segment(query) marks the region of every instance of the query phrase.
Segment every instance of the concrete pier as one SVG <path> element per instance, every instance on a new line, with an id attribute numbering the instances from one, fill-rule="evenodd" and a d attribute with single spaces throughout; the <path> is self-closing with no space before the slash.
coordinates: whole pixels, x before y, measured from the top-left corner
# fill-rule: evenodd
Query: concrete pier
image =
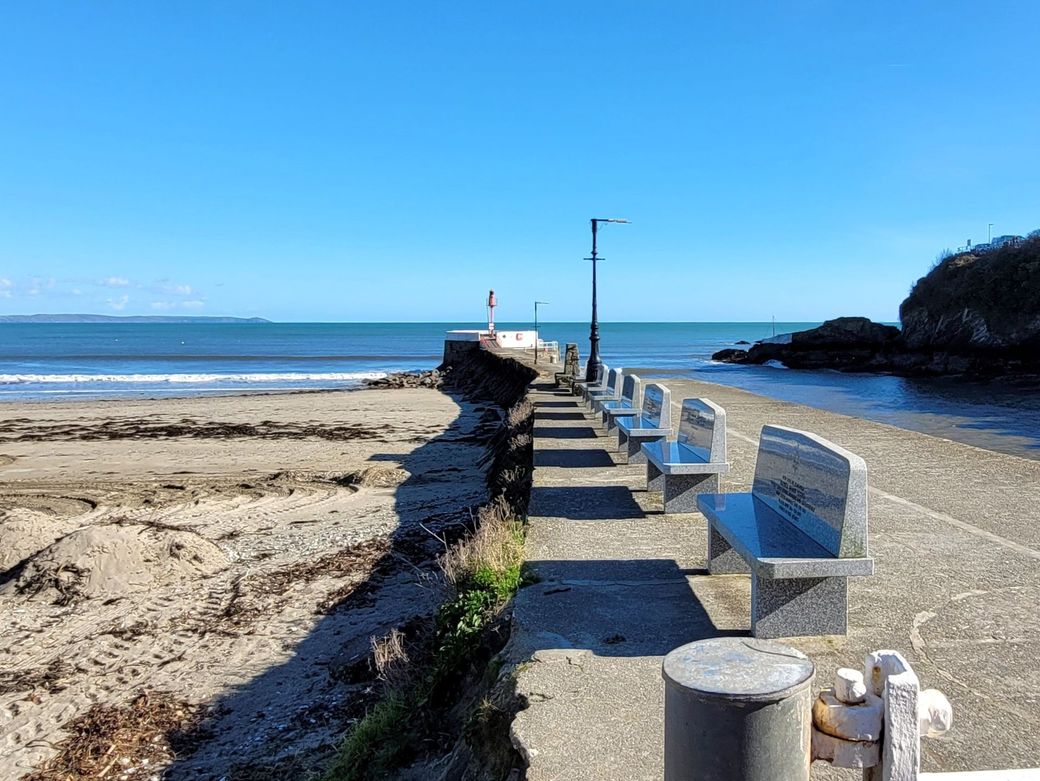
<path id="1" fill-rule="evenodd" d="M 746 491 L 750 487 L 760 427 L 768 422 L 812 431 L 864 457 L 869 469 L 869 537 L 877 575 L 850 581 L 849 636 L 785 640 L 811 657 L 823 682 L 840 666 L 859 666 L 866 651 L 887 647 L 903 651 L 925 685 L 943 689 L 954 705 L 955 723 L 948 735 L 924 744 L 923 770 L 950 771 L 1029 767 L 1040 763 L 1040 463 L 875 423 L 758 396 L 723 386 L 667 378 L 675 421 L 682 398 L 704 396 L 726 408 L 732 472 L 723 480 L 723 491 Z M 659 781 L 663 773 L 663 656 L 678 645 L 709 637 L 750 635 L 750 583 L 746 576 L 708 576 L 705 570 L 706 527 L 700 514 L 662 515 L 660 495 L 645 492 L 645 465 L 624 465 L 615 433 L 608 436 L 577 399 L 543 381 L 535 385 L 534 481 L 526 556 L 540 580 L 518 594 L 509 660 L 518 664 L 517 689 L 529 704 L 512 723 L 513 742 L 530 762 L 527 779 L 614 779 Z M 860 778 L 859 772 L 814 765 L 813 779 Z"/>

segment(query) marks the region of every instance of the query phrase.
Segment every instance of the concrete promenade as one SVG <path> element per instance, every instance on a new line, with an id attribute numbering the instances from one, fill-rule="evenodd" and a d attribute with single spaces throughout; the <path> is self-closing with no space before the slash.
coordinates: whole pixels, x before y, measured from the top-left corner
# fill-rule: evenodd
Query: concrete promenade
<path id="1" fill-rule="evenodd" d="M 731 472 L 724 480 L 724 491 L 750 490 L 759 429 L 768 422 L 815 432 L 864 457 L 870 471 L 870 547 L 877 564 L 875 577 L 850 579 L 850 635 L 789 640 L 817 663 L 816 690 L 828 685 L 837 666 L 860 667 L 866 651 L 890 647 L 905 652 L 926 687 L 943 689 L 955 707 L 954 727 L 947 737 L 925 741 L 923 770 L 936 771 L 1040 766 L 1040 463 L 854 418 L 774 400 L 719 385 L 668 379 L 675 421 L 682 398 L 705 396 L 727 409 Z M 532 397 L 536 407 L 534 466 L 527 559 L 540 580 L 518 594 L 509 660 L 519 663 L 518 690 L 530 703 L 513 721 L 513 741 L 530 761 L 530 781 L 597 779 L 658 780 L 662 777 L 662 655 L 684 642 L 721 635 L 749 636 L 750 582 L 746 576 L 708 576 L 705 567 L 706 527 L 700 514 L 663 516 L 659 496 L 645 493 L 645 466 L 624 465 L 613 433 L 609 437 L 578 400 L 543 381 L 534 385 Z M 860 778 L 859 772 L 815 764 L 813 778 Z"/>

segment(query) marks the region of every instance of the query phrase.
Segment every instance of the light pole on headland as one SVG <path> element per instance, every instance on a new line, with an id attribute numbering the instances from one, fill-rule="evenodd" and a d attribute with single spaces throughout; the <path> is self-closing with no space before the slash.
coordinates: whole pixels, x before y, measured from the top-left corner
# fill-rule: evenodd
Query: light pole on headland
<path id="1" fill-rule="evenodd" d="M 988 223 L 988 236 L 987 243 L 991 243 L 992 239 L 992 229 L 994 225 L 993 223 Z"/>
<path id="2" fill-rule="evenodd" d="M 550 302 L 538 301 L 534 301 L 535 347 L 535 364 L 539 363 L 538 362 L 539 338 L 538 323 L 538 309 L 539 305 L 548 305 Z"/>
<path id="3" fill-rule="evenodd" d="M 599 360 L 599 339 L 597 309 L 597 260 L 602 259 L 597 256 L 597 237 L 598 223 L 617 223 L 628 224 L 630 220 L 610 218 L 591 218 L 592 236 L 592 250 L 591 257 L 585 260 L 592 260 L 592 309 L 590 335 L 590 351 L 585 378 L 587 382 L 594 382 L 596 374 L 596 365 Z"/>

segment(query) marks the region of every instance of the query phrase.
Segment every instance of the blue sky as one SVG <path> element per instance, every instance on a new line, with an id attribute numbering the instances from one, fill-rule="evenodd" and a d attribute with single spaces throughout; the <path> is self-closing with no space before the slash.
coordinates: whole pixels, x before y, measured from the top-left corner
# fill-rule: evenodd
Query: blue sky
<path id="1" fill-rule="evenodd" d="M 280 320 L 477 320 L 488 288 L 497 289 L 501 321 L 527 319 L 535 298 L 551 302 L 543 319 L 587 320 L 589 304 L 589 216 L 620 216 L 633 221 L 601 233 L 601 318 L 605 320 L 814 320 L 855 313 L 892 321 L 907 290 L 943 249 L 1002 233 L 1025 233 L 1040 226 L 1039 3 L 656 2 L 398 3 L 35 2 L 4 4 L 0 38 L 0 312 L 255 315 Z"/>

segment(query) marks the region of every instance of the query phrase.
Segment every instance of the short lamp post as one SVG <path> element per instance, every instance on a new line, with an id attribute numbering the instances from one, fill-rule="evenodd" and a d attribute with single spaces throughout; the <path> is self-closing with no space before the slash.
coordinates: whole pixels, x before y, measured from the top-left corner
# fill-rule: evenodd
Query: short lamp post
<path id="1" fill-rule="evenodd" d="M 615 223 L 628 224 L 630 220 L 611 218 L 591 218 L 592 236 L 592 250 L 591 257 L 585 260 L 592 260 L 592 309 L 590 335 L 590 351 L 585 380 L 592 383 L 596 377 L 596 365 L 599 361 L 599 337 L 597 307 L 597 260 L 602 259 L 597 256 L 597 232 L 599 223 Z"/>
<path id="2" fill-rule="evenodd" d="M 538 310 L 539 305 L 548 305 L 550 302 L 538 301 L 534 301 L 534 319 L 535 341 L 535 364 L 538 364 L 539 341 Z"/>

